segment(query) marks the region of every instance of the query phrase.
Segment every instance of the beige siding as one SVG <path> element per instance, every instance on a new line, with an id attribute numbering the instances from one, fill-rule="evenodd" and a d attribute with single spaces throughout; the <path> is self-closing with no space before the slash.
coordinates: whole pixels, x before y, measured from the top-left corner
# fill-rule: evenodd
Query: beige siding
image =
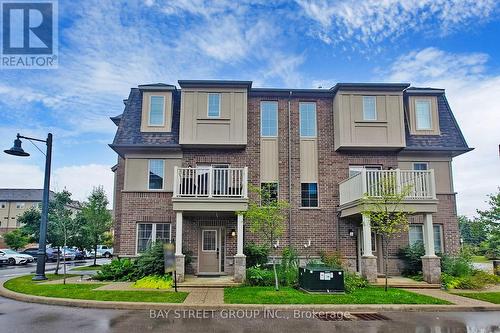
<path id="1" fill-rule="evenodd" d="M 300 177 L 301 183 L 313 183 L 318 182 L 318 155 L 317 138 L 307 139 L 302 138 L 300 141 Z"/>
<path id="2" fill-rule="evenodd" d="M 149 159 L 143 158 L 126 158 L 125 163 L 125 176 L 124 191 L 148 191 L 148 184 L 149 180 L 148 176 L 149 166 Z M 176 157 L 174 158 L 155 156 L 151 159 L 162 159 L 165 161 L 164 180 L 164 191 L 171 192 L 173 191 L 173 187 L 174 167 L 176 166 L 180 167 L 182 164 L 181 158 Z"/>
<path id="3" fill-rule="evenodd" d="M 247 89 L 211 88 L 203 88 L 197 89 L 187 88 L 182 90 L 181 105 L 180 143 L 184 145 L 202 146 L 207 145 L 246 145 L 247 141 Z M 208 101 L 208 93 L 219 93 L 221 96 L 221 111 L 220 118 L 209 118 L 207 105 Z"/>
<path id="4" fill-rule="evenodd" d="M 420 135 L 440 135 L 439 117 L 438 113 L 437 98 L 436 96 L 409 96 L 409 108 L 410 130 L 411 134 Z M 415 100 L 426 100 L 430 101 L 431 108 L 432 130 L 416 130 Z"/>
<path id="5" fill-rule="evenodd" d="M 33 206 L 38 207 L 39 202 L 31 202 L 23 201 L 25 202 L 19 201 L 24 204 L 24 208 L 17 208 L 17 203 L 19 202 L 13 201 L 2 202 L 5 204 L 5 208 L 0 208 L 0 228 L 18 228 L 17 222 L 17 218 Z"/>
<path id="6" fill-rule="evenodd" d="M 141 132 L 171 132 L 172 120 L 172 92 L 168 91 L 164 91 L 160 92 L 143 92 L 142 110 L 141 125 Z M 164 96 L 164 121 L 165 119 L 164 126 L 150 126 L 149 123 L 150 99 L 151 96 Z"/>
<path id="7" fill-rule="evenodd" d="M 399 148 L 405 146 L 403 102 L 403 98 L 401 93 L 349 92 L 345 92 L 339 91 L 335 97 L 333 105 L 334 119 L 334 129 L 335 149 L 348 148 Z M 363 120 L 363 96 L 376 96 L 376 105 L 377 119 L 372 121 L 367 121 Z"/>
<path id="8" fill-rule="evenodd" d="M 260 168 L 261 182 L 278 182 L 279 180 L 278 157 L 279 159 L 278 146 L 278 138 L 261 138 L 261 149 Z"/>
<path id="9" fill-rule="evenodd" d="M 428 163 L 428 169 L 434 169 L 436 185 L 436 194 L 447 194 L 454 193 L 452 176 L 451 167 L 452 162 L 450 158 L 444 157 L 403 157 L 399 159 L 398 164 L 400 169 L 405 170 L 412 170 L 414 163 Z"/>

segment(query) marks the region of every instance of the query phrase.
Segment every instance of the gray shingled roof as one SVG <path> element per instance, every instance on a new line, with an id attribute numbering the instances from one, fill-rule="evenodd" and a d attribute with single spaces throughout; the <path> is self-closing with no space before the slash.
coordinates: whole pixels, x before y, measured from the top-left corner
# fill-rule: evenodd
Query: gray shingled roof
<path id="1" fill-rule="evenodd" d="M 0 201 L 42 201 L 43 193 L 43 189 L 16 189 L 2 188 L 0 191 Z M 50 195 L 51 199 L 54 195 L 54 192 L 50 191 Z"/>

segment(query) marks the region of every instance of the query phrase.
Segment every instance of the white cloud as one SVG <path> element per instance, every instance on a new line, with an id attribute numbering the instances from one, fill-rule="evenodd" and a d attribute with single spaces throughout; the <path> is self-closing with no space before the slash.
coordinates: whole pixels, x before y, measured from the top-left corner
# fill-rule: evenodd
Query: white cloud
<path id="1" fill-rule="evenodd" d="M 108 165 L 90 164 L 89 165 L 69 166 L 54 169 L 51 175 L 51 190 L 58 191 L 65 189 L 72 193 L 73 200 L 85 201 L 93 188 L 102 185 L 111 203 L 113 199 L 113 174 Z M 43 188 L 44 171 L 38 166 L 29 164 L 17 163 L 4 161 L 0 163 L 0 187 L 5 188 Z"/>
<path id="2" fill-rule="evenodd" d="M 363 1 L 351 0 L 341 1 L 313 0 L 295 0 L 303 10 L 306 16 L 318 24 L 310 31 L 318 38 L 327 43 L 335 43 L 346 42 L 350 44 L 357 42 L 363 45 L 372 45 L 389 38 L 395 38 L 409 31 L 422 31 L 429 33 L 447 34 L 459 28 L 466 29 L 469 22 L 479 23 L 487 21 L 494 16 L 497 4 L 496 0 L 383 0 L 367 0 Z"/>
<path id="3" fill-rule="evenodd" d="M 500 75 L 490 75 L 487 69 L 487 63 L 488 55 L 481 53 L 454 54 L 435 48 L 426 48 L 402 56 L 395 61 L 384 78 L 391 81 L 406 81 L 418 86 L 428 86 L 446 89 L 446 96 L 457 120 L 468 143 L 475 150 L 464 155 L 457 157 L 454 163 L 454 175 L 455 189 L 458 193 L 458 210 L 460 214 L 474 215 L 476 208 L 486 208 L 486 195 L 497 191 L 500 181 L 498 146 L 500 142 L 500 133 L 498 126 L 500 122 L 500 114 L 497 109 L 500 102 Z"/>

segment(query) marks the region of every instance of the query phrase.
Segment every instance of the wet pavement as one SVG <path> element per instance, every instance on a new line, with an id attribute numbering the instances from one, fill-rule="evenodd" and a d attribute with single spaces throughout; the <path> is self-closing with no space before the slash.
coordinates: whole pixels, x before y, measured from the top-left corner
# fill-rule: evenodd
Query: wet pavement
<path id="1" fill-rule="evenodd" d="M 308 332 L 413 332 L 418 333 L 431 332 L 500 332 L 500 312 L 471 312 L 455 313 L 447 312 L 437 313 L 415 312 L 382 312 L 379 319 L 371 315 L 354 315 L 348 316 L 344 313 L 331 313 L 327 315 L 305 311 L 295 312 L 273 311 L 268 312 L 247 310 L 187 311 L 173 310 L 169 312 L 152 310 L 105 310 L 55 306 L 26 303 L 0 298 L 0 331 L 12 333 L 37 332 L 49 333 L 66 332 L 90 332 L 94 333 L 105 332 L 198 332 Z M 337 320 L 347 316 L 351 320 Z"/>

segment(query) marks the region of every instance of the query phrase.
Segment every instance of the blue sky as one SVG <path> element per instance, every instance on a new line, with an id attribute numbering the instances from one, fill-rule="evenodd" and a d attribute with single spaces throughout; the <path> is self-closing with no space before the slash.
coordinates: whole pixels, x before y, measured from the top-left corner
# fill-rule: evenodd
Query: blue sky
<path id="1" fill-rule="evenodd" d="M 53 188 L 59 190 L 66 188 L 73 192 L 76 199 L 84 199 L 95 185 L 103 184 L 110 196 L 113 184 L 111 168 L 117 157 L 107 146 L 112 140 L 116 128 L 108 118 L 121 113 L 130 88 L 144 83 L 161 82 L 176 84 L 178 79 L 229 79 L 252 80 L 257 87 L 329 87 L 338 82 L 403 82 L 446 89 L 449 101 L 469 143 L 476 151 L 455 159 L 454 170 L 459 213 L 473 215 L 476 208 L 484 208 L 487 193 L 495 192 L 500 183 L 500 170 L 498 153 L 500 114 L 497 106 L 500 101 L 500 7 L 495 0 L 335 1 L 206 1 L 196 0 L 78 1 L 61 0 L 59 4 L 59 68 L 55 70 L 0 70 L 0 146 L 9 148 L 16 133 L 44 137 L 49 130 L 55 134 Z M 25 142 L 25 147 L 34 153 L 28 160 L 0 154 L 0 187 L 38 187 L 42 185 L 43 157 Z"/>

